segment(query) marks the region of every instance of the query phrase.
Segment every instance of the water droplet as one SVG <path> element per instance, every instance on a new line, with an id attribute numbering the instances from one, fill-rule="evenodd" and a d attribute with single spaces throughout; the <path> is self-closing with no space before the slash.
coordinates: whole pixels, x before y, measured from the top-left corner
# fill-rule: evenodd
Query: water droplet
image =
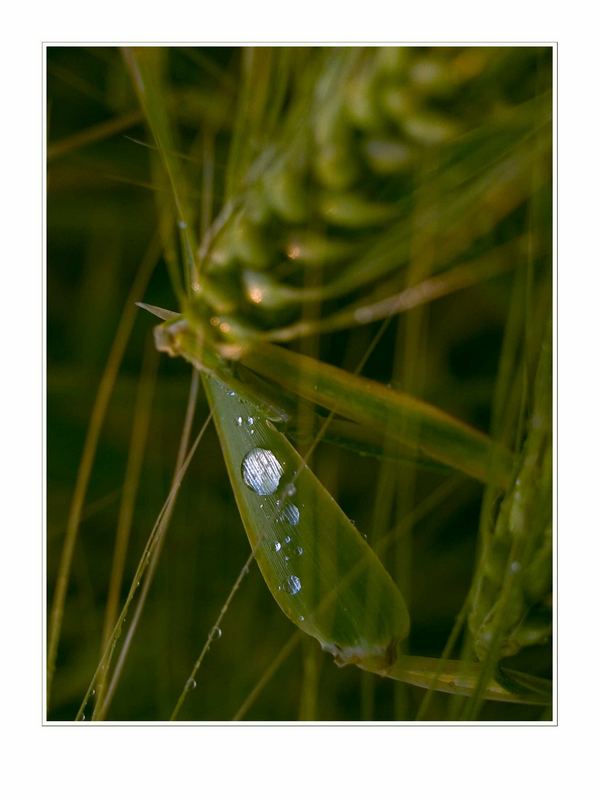
<path id="1" fill-rule="evenodd" d="M 218 626 L 214 626 L 211 632 L 211 638 L 217 640 L 221 638 L 222 634 L 222 630 Z"/>
<path id="2" fill-rule="evenodd" d="M 86 720 L 86 718 L 85 714 L 82 714 L 81 720 L 84 721 Z"/>
<path id="3" fill-rule="evenodd" d="M 242 417 L 240 416 L 238 416 L 236 420 L 236 423 L 239 428 L 242 425 L 243 421 Z"/>
<path id="4" fill-rule="evenodd" d="M 180 219 L 177 224 L 180 229 L 183 230 L 187 228 L 187 224 L 184 220 Z"/>
<path id="5" fill-rule="evenodd" d="M 305 620 L 303 619 L 305 619 L 303 615 L 299 615 L 299 621 L 301 622 Z"/>
<path id="6" fill-rule="evenodd" d="M 236 395 L 235 391 L 231 390 L 228 390 L 227 392 L 227 396 L 230 397 L 236 397 Z"/>
<path id="7" fill-rule="evenodd" d="M 192 678 L 189 678 L 186 684 L 186 691 L 190 691 L 195 689 L 197 685 L 196 681 Z"/>
<path id="8" fill-rule="evenodd" d="M 302 555 L 303 553 L 304 552 L 302 547 L 301 546 L 297 546 L 296 548 L 296 552 L 298 555 Z"/>
<path id="9" fill-rule="evenodd" d="M 241 468 L 243 480 L 248 487 L 261 496 L 271 495 L 278 487 L 283 471 L 283 467 L 271 451 L 261 448 L 253 448 L 244 457 Z"/>
<path id="10" fill-rule="evenodd" d="M 287 535 L 284 539 L 284 541 L 287 545 L 288 544 L 291 542 L 291 536 Z"/>
<path id="11" fill-rule="evenodd" d="M 274 544 L 274 550 L 275 552 L 279 552 L 281 549 L 281 543 L 277 541 Z"/>
<path id="12" fill-rule="evenodd" d="M 251 416 L 250 415 L 247 419 L 247 423 L 250 425 L 253 425 L 255 421 L 253 417 Z"/>
<path id="13" fill-rule="evenodd" d="M 90 696 L 93 697 L 95 695 L 96 691 L 97 690 L 93 689 L 92 688 Z"/>
<path id="14" fill-rule="evenodd" d="M 285 580 L 284 587 L 287 592 L 292 595 L 295 595 L 299 593 L 301 589 L 301 583 L 299 578 L 295 575 L 291 575 Z"/>
<path id="15" fill-rule="evenodd" d="M 284 560 L 286 561 L 284 562 L 289 562 L 289 556 L 285 556 Z"/>
<path id="16" fill-rule="evenodd" d="M 298 524 L 300 517 L 300 512 L 297 506 L 293 504 L 289 503 L 284 508 L 280 517 L 281 520 L 289 522 L 290 524 L 294 526 Z"/>
<path id="17" fill-rule="evenodd" d="M 516 561 L 513 561 L 510 566 L 510 569 L 511 573 L 515 574 L 519 572 L 521 570 L 521 566 L 520 562 Z"/>
<path id="18" fill-rule="evenodd" d="M 285 489 L 285 490 L 284 494 L 289 497 L 295 496 L 296 492 L 296 488 L 294 484 L 288 484 Z"/>

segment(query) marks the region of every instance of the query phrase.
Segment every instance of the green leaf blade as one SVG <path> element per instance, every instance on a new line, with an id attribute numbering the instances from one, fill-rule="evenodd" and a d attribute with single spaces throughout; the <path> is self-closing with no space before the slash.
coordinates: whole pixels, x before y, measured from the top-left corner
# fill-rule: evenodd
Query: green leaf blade
<path id="1" fill-rule="evenodd" d="M 282 610 L 294 624 L 313 637 L 342 664 L 368 662 L 383 669 L 395 661 L 397 644 L 408 635 L 409 616 L 401 593 L 369 546 L 288 441 L 265 417 L 262 409 L 246 396 L 242 396 L 211 376 L 204 376 L 205 387 L 214 416 L 236 501 L 253 551 L 268 588 Z"/>
<path id="2" fill-rule="evenodd" d="M 437 408 L 407 394 L 393 390 L 373 381 L 278 346 L 265 343 L 253 343 L 251 348 L 242 356 L 242 363 L 310 401 L 318 404 L 394 439 L 400 444 L 416 449 L 481 481 L 506 485 L 512 472 L 513 458 L 509 451 L 497 445 L 488 437 Z"/>

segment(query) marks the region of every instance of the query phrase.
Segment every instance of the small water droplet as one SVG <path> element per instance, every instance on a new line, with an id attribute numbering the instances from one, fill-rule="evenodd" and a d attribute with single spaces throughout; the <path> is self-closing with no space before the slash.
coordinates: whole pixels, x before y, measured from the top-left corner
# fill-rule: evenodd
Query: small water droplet
<path id="1" fill-rule="evenodd" d="M 291 536 L 287 535 L 284 539 L 284 541 L 287 545 L 288 544 L 291 542 Z"/>
<path id="2" fill-rule="evenodd" d="M 213 628 L 211 632 L 211 638 L 217 640 L 221 638 L 222 636 L 222 630 L 217 626 L 213 627 Z"/>
<path id="3" fill-rule="evenodd" d="M 303 553 L 304 552 L 302 547 L 301 546 L 297 546 L 296 548 L 296 552 L 298 555 L 302 555 Z"/>
<path id="4" fill-rule="evenodd" d="M 298 524 L 300 517 L 300 512 L 297 506 L 291 503 L 289 503 L 284 506 L 280 519 L 282 521 L 286 521 L 290 524 L 294 526 Z"/>
<path id="5" fill-rule="evenodd" d="M 81 720 L 84 721 L 86 720 L 86 718 L 85 714 L 82 714 Z"/>
<path id="6" fill-rule="evenodd" d="M 235 391 L 231 390 L 228 390 L 227 392 L 227 396 L 230 397 L 236 397 L 236 395 Z"/>
<path id="7" fill-rule="evenodd" d="M 303 615 L 299 615 L 299 621 L 301 622 L 305 620 L 303 619 L 305 619 Z"/>
<path id="8" fill-rule="evenodd" d="M 186 684 L 186 691 L 190 691 L 195 689 L 197 685 L 196 681 L 192 678 L 189 678 Z"/>
<path id="9" fill-rule="evenodd" d="M 247 453 L 242 462 L 241 469 L 244 482 L 248 487 L 261 496 L 271 495 L 278 487 L 283 471 L 283 467 L 271 451 L 261 448 L 254 448 Z"/>
<path id="10" fill-rule="evenodd" d="M 183 230 L 187 228 L 187 224 L 184 220 L 180 219 L 177 224 L 180 229 Z"/>
<path id="11" fill-rule="evenodd" d="M 93 689 L 92 688 L 90 696 L 93 697 L 95 695 L 96 691 L 97 690 Z"/>
<path id="12" fill-rule="evenodd" d="M 279 552 L 281 549 L 281 543 L 277 541 L 274 544 L 274 550 L 275 552 Z"/>
<path id="13" fill-rule="evenodd" d="M 521 569 L 521 563 L 517 561 L 513 561 L 510 566 L 510 572 L 514 574 L 518 573 Z"/>
<path id="14" fill-rule="evenodd" d="M 289 562 L 289 556 L 285 556 L 284 560 L 286 561 L 284 562 Z"/>
<path id="15" fill-rule="evenodd" d="M 293 484 L 288 484 L 285 489 L 285 490 L 284 494 L 289 497 L 295 496 L 296 492 L 296 486 Z"/>
<path id="16" fill-rule="evenodd" d="M 243 420 L 241 416 L 238 416 L 236 420 L 236 423 L 238 427 L 241 427 L 242 423 L 243 425 Z"/>
<path id="17" fill-rule="evenodd" d="M 299 577 L 292 575 L 287 578 L 285 582 L 284 587 L 287 592 L 293 596 L 299 593 L 301 589 L 301 583 Z"/>
<path id="18" fill-rule="evenodd" d="M 250 416 L 247 418 L 247 422 L 249 425 L 253 425 L 255 420 L 254 419 L 252 416 Z"/>

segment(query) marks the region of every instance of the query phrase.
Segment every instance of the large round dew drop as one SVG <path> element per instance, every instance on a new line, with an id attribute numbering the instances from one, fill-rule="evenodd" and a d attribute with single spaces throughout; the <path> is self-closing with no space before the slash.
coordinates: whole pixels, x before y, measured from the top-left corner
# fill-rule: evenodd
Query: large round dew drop
<path id="1" fill-rule="evenodd" d="M 276 491 L 283 473 L 283 467 L 271 451 L 263 448 L 254 448 L 247 453 L 242 462 L 241 469 L 243 481 L 253 491 L 262 496 L 271 495 Z"/>

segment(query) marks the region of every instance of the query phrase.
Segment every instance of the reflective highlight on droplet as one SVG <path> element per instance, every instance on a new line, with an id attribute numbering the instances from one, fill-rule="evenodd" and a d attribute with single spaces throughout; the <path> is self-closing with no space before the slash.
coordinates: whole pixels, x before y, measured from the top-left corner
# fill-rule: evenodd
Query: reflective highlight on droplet
<path id="1" fill-rule="evenodd" d="M 297 576 L 291 574 L 285 581 L 283 587 L 289 594 L 294 595 L 298 594 L 302 588 L 300 580 Z"/>
<path id="2" fill-rule="evenodd" d="M 277 490 L 283 471 L 283 467 L 271 451 L 263 448 L 254 448 L 247 453 L 242 462 L 241 469 L 243 481 L 248 487 L 261 496 L 270 495 Z"/>
<path id="3" fill-rule="evenodd" d="M 300 517 L 300 512 L 297 506 L 289 502 L 284 508 L 281 515 L 281 519 L 286 521 L 295 526 L 298 524 Z"/>

